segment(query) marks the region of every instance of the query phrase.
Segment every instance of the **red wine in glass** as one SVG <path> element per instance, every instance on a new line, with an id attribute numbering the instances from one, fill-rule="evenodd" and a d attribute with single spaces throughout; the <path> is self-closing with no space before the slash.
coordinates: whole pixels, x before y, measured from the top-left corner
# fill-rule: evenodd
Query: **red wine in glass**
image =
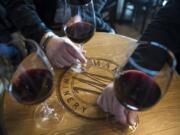
<path id="1" fill-rule="evenodd" d="M 68 38 L 72 40 L 73 42 L 78 43 L 84 43 L 91 39 L 94 33 L 94 29 L 95 29 L 93 25 L 91 23 L 85 22 L 81 21 L 83 22 L 79 22 L 73 23 L 65 27 L 65 32 Z"/>
<path id="2" fill-rule="evenodd" d="M 34 114 L 35 125 L 39 128 L 48 129 L 52 127 L 57 126 L 60 121 L 62 120 L 64 111 L 63 112 L 63 107 L 56 104 L 56 100 L 52 98 L 45 102 L 44 101 L 50 97 L 53 91 L 53 84 L 54 72 L 53 68 L 44 53 L 36 42 L 32 40 L 27 39 L 21 40 L 23 39 L 18 39 L 10 42 L 6 44 L 0 44 L 0 75 L 3 79 L 4 87 L 9 93 L 17 102 L 26 105 L 40 104 L 36 108 L 33 114 Z"/>
<path id="3" fill-rule="evenodd" d="M 53 81 L 53 77 L 52 73 L 48 70 L 44 69 L 30 69 L 28 70 L 23 72 L 12 82 L 11 93 L 15 99 L 19 102 L 23 104 L 31 105 L 32 104 L 36 104 L 40 103 L 46 99 L 51 95 L 52 91 Z"/>
<path id="4" fill-rule="evenodd" d="M 126 70 L 120 74 L 119 78 L 115 79 L 115 86 L 114 84 L 116 96 L 119 101 L 125 106 L 130 109 L 133 110 L 137 111 L 146 109 L 152 106 L 158 102 L 161 97 L 161 90 L 157 83 L 153 80 L 153 78 L 142 72 L 137 70 Z"/>
<path id="5" fill-rule="evenodd" d="M 79 48 L 78 51 L 81 52 L 85 52 L 83 48 L 83 44 L 90 40 L 93 36 L 95 31 L 96 26 L 95 15 L 93 0 L 74 0 L 72 1 L 66 1 L 65 12 L 64 27 L 64 31 L 66 35 L 72 42 L 76 43 L 77 47 Z M 87 64 L 81 64 L 81 63 L 78 59 L 72 64 L 71 68 L 74 72 L 79 73 L 83 72 L 86 70 Z"/>

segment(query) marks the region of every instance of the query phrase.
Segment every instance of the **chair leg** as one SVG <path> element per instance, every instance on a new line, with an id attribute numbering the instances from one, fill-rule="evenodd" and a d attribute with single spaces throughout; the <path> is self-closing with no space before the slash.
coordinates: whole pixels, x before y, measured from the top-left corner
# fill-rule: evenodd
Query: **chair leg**
<path id="1" fill-rule="evenodd" d="M 143 17 L 142 24 L 140 31 L 140 33 L 143 33 L 144 30 L 146 25 L 149 11 L 149 9 L 146 5 Z"/>
<path id="2" fill-rule="evenodd" d="M 119 21 L 119 23 L 123 23 L 123 20 L 124 18 L 127 5 L 127 2 L 125 1 L 122 7 L 123 8 L 122 11 Z"/>

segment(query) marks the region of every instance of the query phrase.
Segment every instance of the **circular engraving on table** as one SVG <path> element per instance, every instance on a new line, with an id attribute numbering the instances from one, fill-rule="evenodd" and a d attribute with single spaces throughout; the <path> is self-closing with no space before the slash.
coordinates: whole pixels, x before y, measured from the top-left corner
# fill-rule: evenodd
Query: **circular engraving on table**
<path id="1" fill-rule="evenodd" d="M 64 75 L 60 77 L 58 84 L 57 94 L 58 98 L 64 105 L 66 107 L 71 111 L 77 115 L 87 118 L 92 119 L 98 119 L 105 118 L 106 114 L 96 105 L 96 100 L 98 96 L 109 83 L 113 81 L 114 76 L 114 72 L 118 66 L 115 62 L 104 59 L 96 58 L 89 58 L 88 61 L 87 67 L 85 72 L 81 73 L 76 73 L 71 70 L 70 69 L 63 74 Z"/>

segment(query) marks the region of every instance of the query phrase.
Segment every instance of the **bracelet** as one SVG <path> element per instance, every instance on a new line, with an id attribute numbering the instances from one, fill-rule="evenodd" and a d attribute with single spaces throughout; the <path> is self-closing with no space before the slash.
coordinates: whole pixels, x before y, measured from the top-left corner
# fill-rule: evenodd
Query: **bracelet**
<path id="1" fill-rule="evenodd" d="M 45 34 L 42 38 L 40 42 L 40 45 L 45 52 L 46 48 L 47 44 L 52 37 L 56 35 L 52 32 L 49 32 Z"/>

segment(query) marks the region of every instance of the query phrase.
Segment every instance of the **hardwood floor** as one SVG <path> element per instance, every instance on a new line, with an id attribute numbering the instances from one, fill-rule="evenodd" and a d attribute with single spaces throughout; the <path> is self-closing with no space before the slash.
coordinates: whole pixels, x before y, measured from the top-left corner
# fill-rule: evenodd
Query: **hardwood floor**
<path id="1" fill-rule="evenodd" d="M 120 24 L 116 23 L 114 24 L 115 26 L 116 32 L 119 34 L 127 36 L 133 38 L 138 39 L 138 38 L 140 35 L 140 33 L 137 28 L 136 28 L 131 24 Z"/>

